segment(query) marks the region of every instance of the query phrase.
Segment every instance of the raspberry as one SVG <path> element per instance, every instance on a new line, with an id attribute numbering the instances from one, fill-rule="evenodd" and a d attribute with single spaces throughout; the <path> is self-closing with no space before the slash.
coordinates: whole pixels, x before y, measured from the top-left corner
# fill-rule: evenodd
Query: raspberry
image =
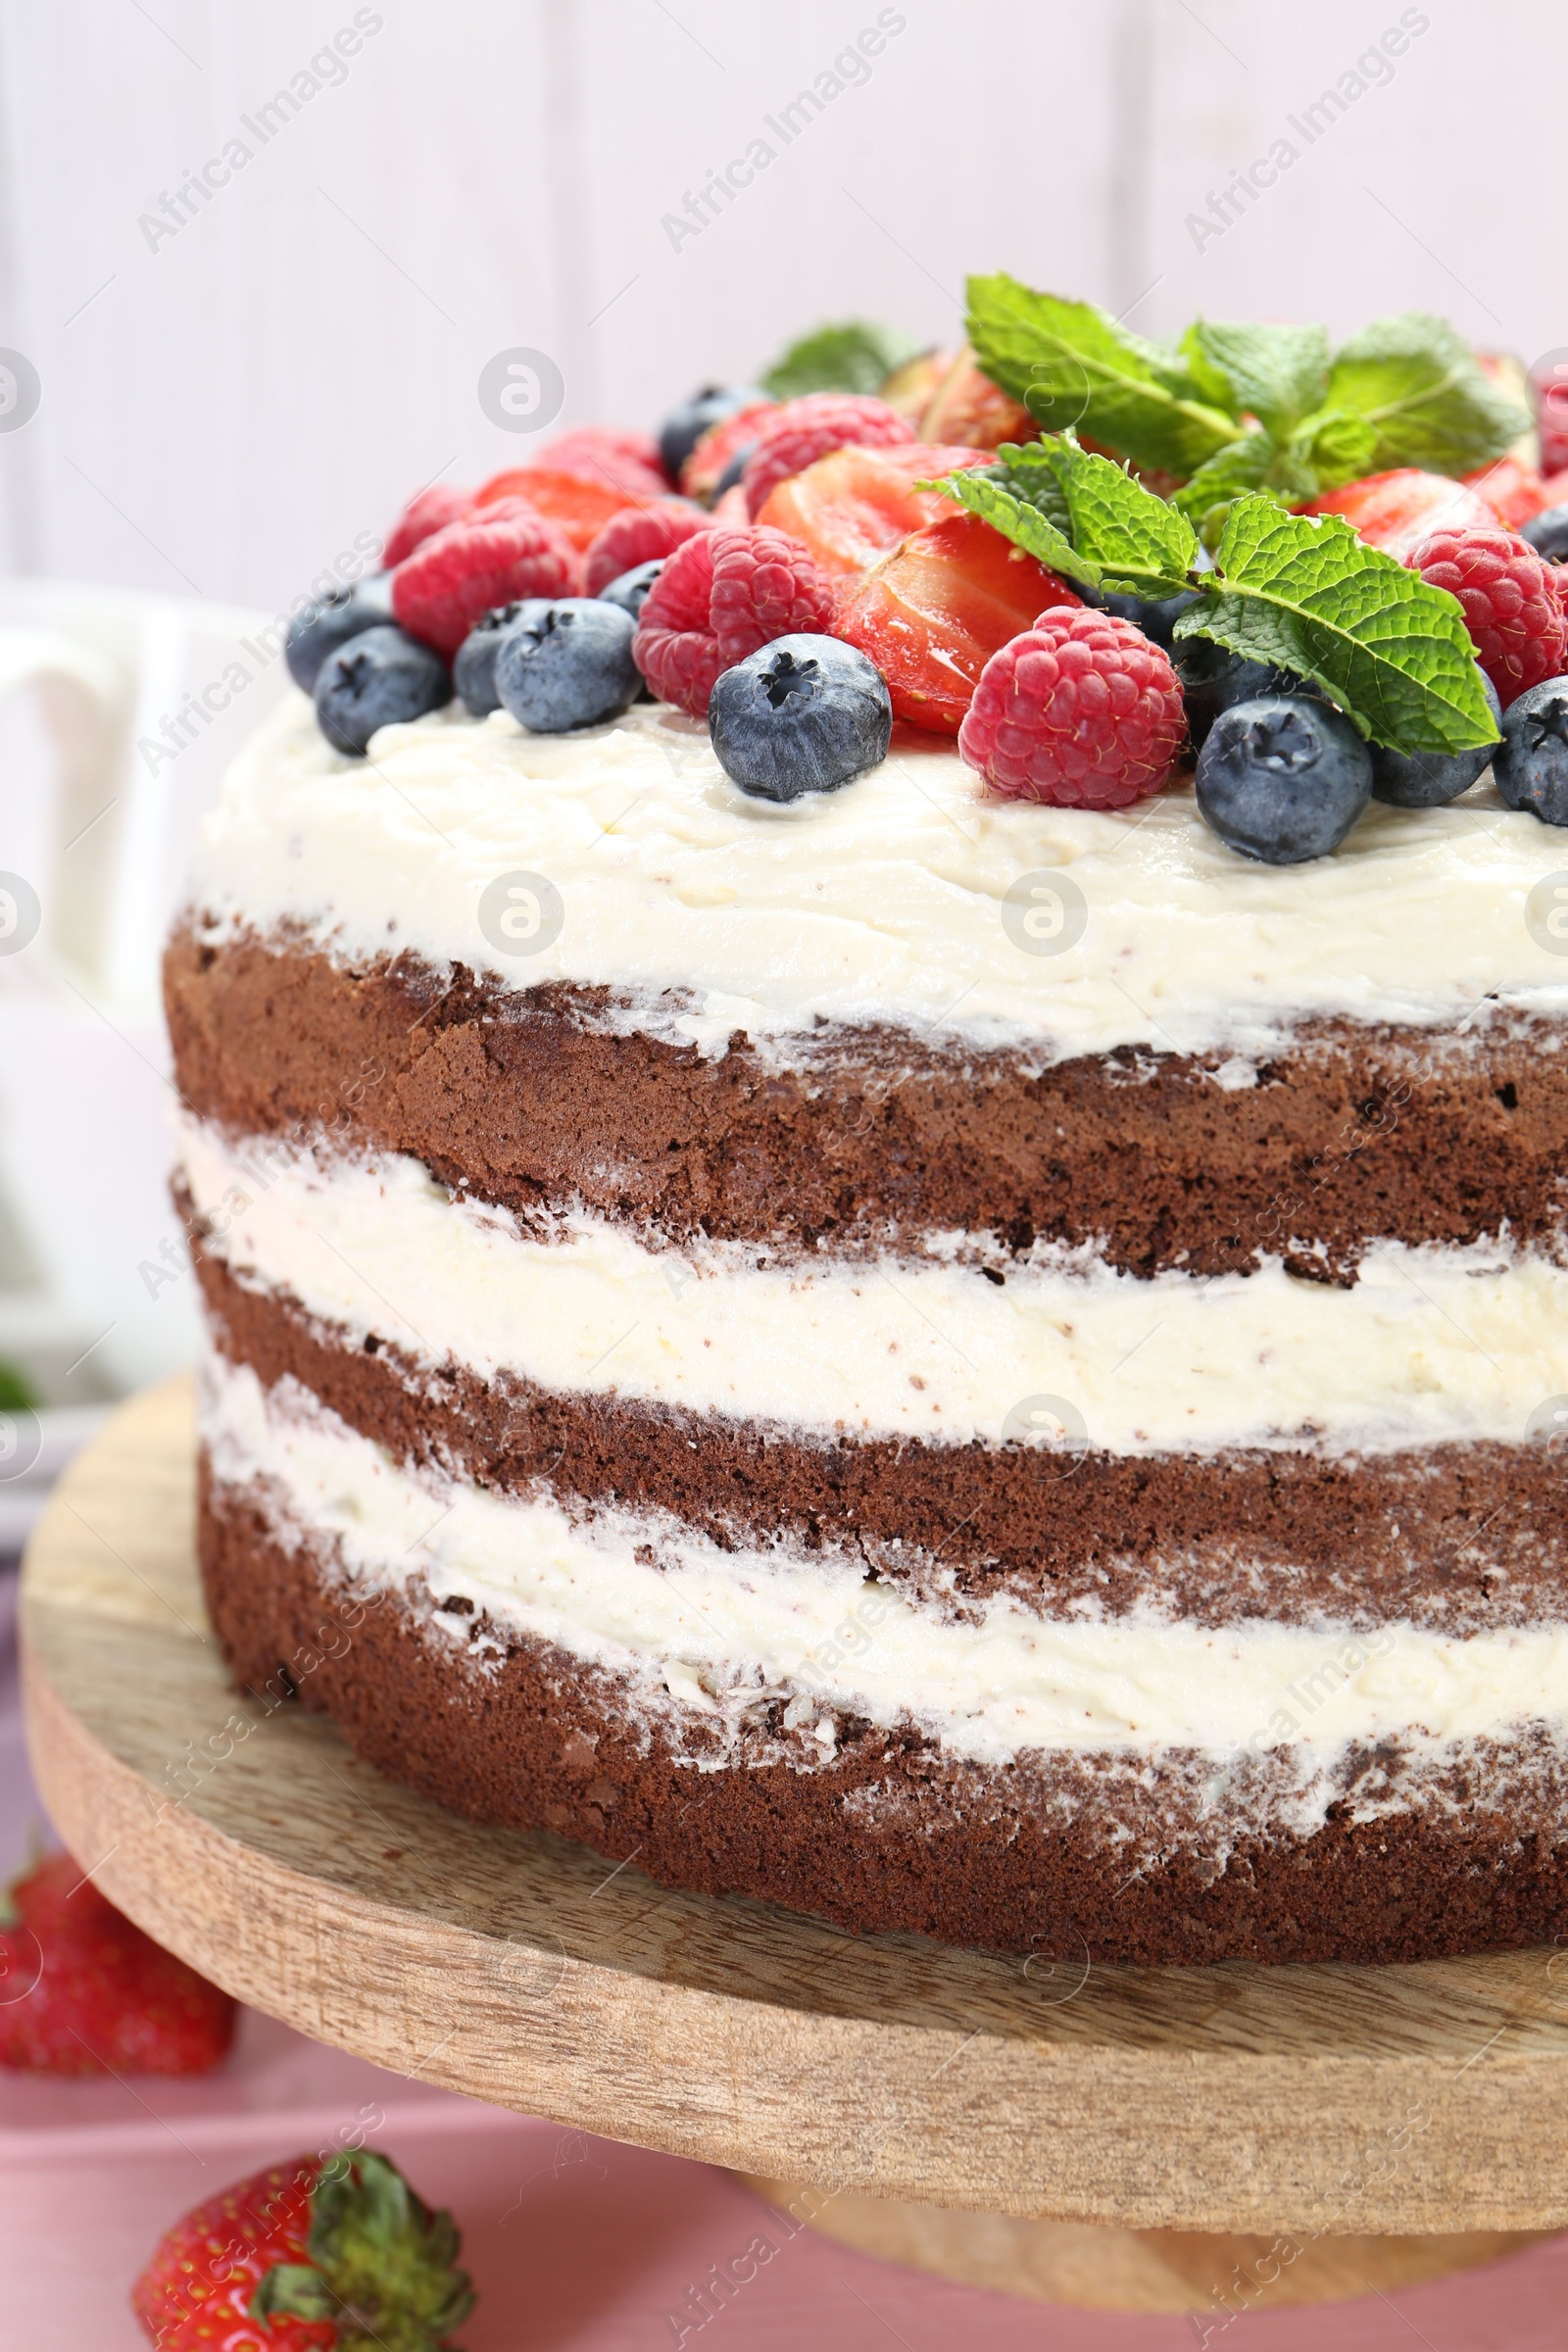
<path id="1" fill-rule="evenodd" d="M 775 486 L 833 450 L 847 446 L 886 447 L 912 442 L 916 436 L 912 425 L 886 402 L 872 397 L 833 393 L 808 394 L 785 403 L 761 424 L 753 453 L 747 460 L 742 474 L 750 514 L 754 519 Z"/>
<path id="2" fill-rule="evenodd" d="M 588 596 L 597 597 L 605 586 L 638 564 L 668 556 L 697 532 L 710 527 L 710 517 L 695 506 L 671 497 L 662 497 L 642 508 L 625 508 L 603 526 L 587 550 L 585 589 Z"/>
<path id="3" fill-rule="evenodd" d="M 475 622 L 491 608 L 530 596 L 556 597 L 576 593 L 580 582 L 580 562 L 564 533 L 520 499 L 507 499 L 471 518 L 455 521 L 421 542 L 394 572 L 391 591 L 394 619 L 411 634 L 451 658 Z"/>
<path id="4" fill-rule="evenodd" d="M 385 569 L 393 569 L 424 540 L 463 514 L 467 509 L 473 497 L 472 491 L 457 489 L 444 484 L 434 484 L 419 492 L 411 500 L 391 531 L 384 547 L 382 560 Z"/>
<path id="5" fill-rule="evenodd" d="M 777 415 L 779 405 L 760 395 L 724 415 L 702 432 L 680 469 L 679 486 L 681 492 L 706 504 L 716 500 L 718 484 L 738 457 L 749 455 L 763 423 Z"/>
<path id="6" fill-rule="evenodd" d="M 1156 791 L 1167 779 L 1185 741 L 1186 721 L 1180 685 L 1168 657 L 1129 621 L 1101 611 L 1054 609 L 1042 613 L 1031 629 L 1007 643 L 988 660 L 958 733 L 959 756 L 1004 796 L 1054 806 L 1105 809 L 1125 807 Z"/>
<path id="7" fill-rule="evenodd" d="M 1449 590 L 1460 602 L 1480 665 L 1496 690 L 1504 710 L 1520 693 L 1561 672 L 1568 648 L 1568 628 L 1554 580 L 1554 569 L 1515 533 L 1499 528 L 1439 529 L 1424 539 L 1404 561 L 1429 583 Z"/>
<path id="8" fill-rule="evenodd" d="M 656 694 L 696 717 L 706 716 L 713 683 L 720 672 L 780 636 L 797 633 L 829 633 L 833 610 L 832 588 L 803 548 L 783 533 L 767 528 L 702 530 L 677 549 L 648 594 L 633 644 L 634 661 Z"/>

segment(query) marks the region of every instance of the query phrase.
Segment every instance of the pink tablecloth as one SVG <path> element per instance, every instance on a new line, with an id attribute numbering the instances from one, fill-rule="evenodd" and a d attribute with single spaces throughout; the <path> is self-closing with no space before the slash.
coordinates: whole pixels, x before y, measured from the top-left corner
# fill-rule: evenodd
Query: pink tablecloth
<path id="1" fill-rule="evenodd" d="M 359 2128 L 402 2164 L 425 2198 L 454 2208 L 481 2302 L 462 2337 L 466 2352 L 640 2352 L 683 2342 L 712 2352 L 1195 2352 L 1200 2332 L 1185 2319 L 1133 2319 L 1006 2301 L 865 2259 L 781 2221 L 727 2175 L 481 2106 L 317 2047 L 267 2019 L 248 2015 L 232 2066 L 207 2083 L 56 2083 L 0 2075 L 0 2261 L 7 2348 L 40 2352 L 145 2352 L 125 2303 L 126 2288 L 168 2220 L 247 2171 Z M 1561 2352 L 1568 2300 L 1568 2237 L 1482 2273 L 1352 2306 L 1248 2317 L 1208 2338 L 1212 2352 Z M 10 1650 L 11 1580 L 0 1579 L 0 1872 L 10 1875 L 39 1815 L 23 1759 Z M 760 2234 L 774 2249 L 741 2292 L 704 2323 L 695 2300 L 713 2267 L 727 2269 Z"/>

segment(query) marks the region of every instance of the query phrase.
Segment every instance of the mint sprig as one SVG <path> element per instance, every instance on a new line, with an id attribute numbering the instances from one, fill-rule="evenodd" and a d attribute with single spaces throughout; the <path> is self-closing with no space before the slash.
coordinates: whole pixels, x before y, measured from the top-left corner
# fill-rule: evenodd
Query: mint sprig
<path id="1" fill-rule="evenodd" d="M 1472 471 L 1502 454 L 1528 426 L 1529 418 L 1486 375 L 1469 347 L 1446 320 L 1413 311 L 1374 323 L 1350 339 L 1336 355 L 1330 374 L 1326 405 L 1362 416 L 1376 430 L 1372 470 L 1411 465 L 1453 476 Z"/>
<path id="2" fill-rule="evenodd" d="M 1454 752 L 1491 743 L 1496 734 L 1458 600 L 1360 539 L 1342 518 L 1289 514 L 1266 493 L 1238 488 L 1209 571 L 1197 570 L 1198 541 L 1189 518 L 1112 464 L 1060 438 L 1036 445 L 1001 450 L 994 468 L 959 470 L 934 486 L 1065 576 L 1091 588 L 1163 599 L 1190 589 L 1199 597 L 1175 624 L 1178 639 L 1205 636 L 1229 651 L 1314 681 L 1368 739 L 1407 754 Z"/>
<path id="3" fill-rule="evenodd" d="M 892 370 L 916 354 L 919 344 L 904 331 L 871 321 L 854 320 L 823 324 L 789 347 L 760 378 L 761 388 L 779 402 L 823 390 L 875 396 Z"/>

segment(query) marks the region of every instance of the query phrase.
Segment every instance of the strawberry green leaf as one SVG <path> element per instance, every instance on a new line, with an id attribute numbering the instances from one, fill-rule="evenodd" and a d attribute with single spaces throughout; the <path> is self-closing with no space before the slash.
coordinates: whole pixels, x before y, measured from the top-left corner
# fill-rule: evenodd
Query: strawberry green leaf
<path id="1" fill-rule="evenodd" d="M 1319 326 L 1213 322 L 1200 319 L 1187 330 L 1181 346 L 1201 396 L 1215 406 L 1257 417 L 1277 437 L 1323 403 L 1329 364 L 1327 331 Z"/>
<path id="2" fill-rule="evenodd" d="M 1095 306 L 1033 291 L 1004 272 L 968 280 L 968 336 L 981 368 L 1050 429 L 1080 427 L 1135 464 L 1186 476 L 1237 433 L 1236 419 L 1201 400 L 1185 362 L 1131 334 Z"/>
<path id="3" fill-rule="evenodd" d="M 1359 539 L 1340 517 L 1289 515 L 1265 496 L 1250 493 L 1234 504 L 1215 556 L 1216 569 L 1199 582 L 1203 598 L 1177 621 L 1176 637 L 1206 636 L 1232 652 L 1311 678 L 1370 740 L 1409 753 L 1457 751 L 1493 742 L 1496 736 L 1461 608 L 1455 599 Z"/>
<path id="4" fill-rule="evenodd" d="M 876 395 L 891 370 L 915 354 L 918 346 L 914 339 L 900 331 L 874 322 L 853 320 L 821 326 L 790 346 L 760 379 L 762 388 L 777 402 L 820 391 Z"/>
<path id="5" fill-rule="evenodd" d="M 1371 466 L 1374 471 L 1411 465 L 1457 477 L 1501 455 L 1531 424 L 1528 416 L 1488 378 L 1471 350 L 1450 324 L 1434 316 L 1410 312 L 1373 323 L 1345 344 L 1334 357 L 1325 405 L 1365 416 L 1378 430 Z"/>

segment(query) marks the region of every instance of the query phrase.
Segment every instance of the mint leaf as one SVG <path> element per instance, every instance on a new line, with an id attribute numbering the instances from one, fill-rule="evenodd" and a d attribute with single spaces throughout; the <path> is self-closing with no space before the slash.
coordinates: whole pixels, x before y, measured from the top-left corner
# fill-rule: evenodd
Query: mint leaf
<path id="1" fill-rule="evenodd" d="M 1375 471 L 1408 465 L 1458 477 L 1501 455 L 1530 425 L 1530 417 L 1490 381 L 1467 344 L 1446 320 L 1412 311 L 1374 323 L 1350 339 L 1335 356 L 1329 378 L 1327 406 L 1361 414 L 1377 427 L 1371 466 Z"/>
<path id="2" fill-rule="evenodd" d="M 792 345 L 760 379 L 761 386 L 774 400 L 783 401 L 818 391 L 839 391 L 866 395 L 876 395 L 889 372 L 915 354 L 919 344 L 902 331 L 874 322 L 853 320 L 820 326 Z"/>
<path id="3" fill-rule="evenodd" d="M 1210 322 L 1200 319 L 1188 329 L 1181 346 L 1201 396 L 1215 406 L 1252 415 L 1278 438 L 1298 418 L 1323 405 L 1329 367 L 1329 345 L 1326 330 L 1320 326 Z"/>
<path id="4" fill-rule="evenodd" d="M 1237 433 L 1236 419 L 1201 401 L 1186 363 L 1129 333 L 1096 307 L 1033 291 L 1004 273 L 968 280 L 967 335 L 981 368 L 1050 429 L 1080 427 L 1136 464 L 1187 476 Z"/>
<path id="5" fill-rule="evenodd" d="M 1033 445 L 1004 445 L 993 469 L 958 471 L 936 486 L 1055 570 L 1089 585 L 1157 600 L 1181 592 L 1198 552 L 1196 537 L 1184 515 L 1135 481 L 1122 467 L 1064 439 L 1045 439 Z"/>
<path id="6" fill-rule="evenodd" d="M 1292 516 L 1264 496 L 1251 494 L 1236 501 L 1216 552 L 1216 569 L 1199 582 L 1204 597 L 1177 621 L 1176 636 L 1207 636 L 1232 652 L 1313 679 L 1370 740 L 1409 753 L 1457 751 L 1494 742 L 1496 731 L 1481 686 L 1474 650 L 1458 601 L 1364 542 L 1339 517 Z"/>
<path id="7" fill-rule="evenodd" d="M 1216 542 L 1232 503 L 1239 495 L 1262 487 L 1278 458 L 1274 439 L 1260 424 L 1252 427 L 1217 452 L 1173 496 L 1173 506 L 1190 519 L 1207 544 Z"/>
<path id="8" fill-rule="evenodd" d="M 1380 429 L 1370 417 L 1347 410 L 1326 408 L 1302 419 L 1288 445 L 1288 462 L 1301 484 L 1299 497 L 1310 498 L 1374 471 Z"/>

